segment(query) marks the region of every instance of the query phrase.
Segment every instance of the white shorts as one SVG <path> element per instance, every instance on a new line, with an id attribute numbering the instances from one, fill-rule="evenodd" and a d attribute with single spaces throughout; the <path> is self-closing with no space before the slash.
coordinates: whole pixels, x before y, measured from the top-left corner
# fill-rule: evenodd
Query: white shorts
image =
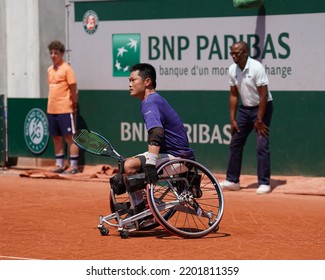
<path id="1" fill-rule="evenodd" d="M 186 172 L 189 170 L 184 165 L 179 163 L 176 163 L 167 167 L 169 168 L 163 171 L 169 174 L 167 175 L 172 175 L 177 174 L 181 172 Z M 159 166 L 164 163 L 170 160 L 179 158 L 180 157 L 176 157 L 170 154 L 160 153 L 162 154 L 158 154 L 158 158 L 156 164 L 156 166 Z M 148 152 L 144 152 L 144 153 L 136 155 L 135 157 L 144 156 L 145 158 L 148 154 Z M 168 174 L 164 174 L 162 175 L 166 175 Z"/>

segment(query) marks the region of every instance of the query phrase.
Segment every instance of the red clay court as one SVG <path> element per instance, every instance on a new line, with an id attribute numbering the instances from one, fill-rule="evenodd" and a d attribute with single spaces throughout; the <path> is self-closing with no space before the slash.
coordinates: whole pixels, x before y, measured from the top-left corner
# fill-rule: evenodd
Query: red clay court
<path id="1" fill-rule="evenodd" d="M 97 228 L 99 215 L 108 215 L 109 211 L 108 195 L 109 187 L 108 181 L 109 175 L 99 166 L 86 168 L 84 173 L 63 178 L 50 176 L 48 172 L 40 170 L 11 169 L 0 171 L 0 259 L 81 260 L 133 260 L 137 259 L 160 260 L 205 260 L 325 260 L 325 178 L 273 176 L 271 184 L 273 191 L 269 195 L 256 195 L 256 176 L 241 176 L 242 190 L 235 192 L 224 192 L 225 208 L 219 231 L 199 239 L 183 239 L 169 234 L 161 227 L 148 231 L 133 231 L 128 239 L 122 239 L 115 228 L 110 228 L 110 236 L 101 236 Z M 216 175 L 219 181 L 224 180 L 224 175 Z"/>

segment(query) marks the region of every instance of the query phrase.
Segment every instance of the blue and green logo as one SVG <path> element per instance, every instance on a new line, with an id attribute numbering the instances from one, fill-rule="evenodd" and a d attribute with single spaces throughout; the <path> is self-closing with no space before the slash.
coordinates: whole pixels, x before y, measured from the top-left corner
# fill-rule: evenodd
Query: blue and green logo
<path id="1" fill-rule="evenodd" d="M 131 66 L 140 62 L 140 34 L 113 34 L 112 38 L 113 62 L 113 77 L 122 77 L 129 76 L 129 70 Z"/>

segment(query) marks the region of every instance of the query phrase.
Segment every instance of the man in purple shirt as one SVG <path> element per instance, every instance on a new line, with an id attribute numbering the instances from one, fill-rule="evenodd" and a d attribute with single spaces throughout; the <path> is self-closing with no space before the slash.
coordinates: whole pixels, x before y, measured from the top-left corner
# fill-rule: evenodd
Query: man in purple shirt
<path id="1" fill-rule="evenodd" d="M 194 159 L 193 150 L 189 146 L 187 135 L 183 124 L 179 116 L 174 109 L 170 106 L 168 102 L 156 92 L 154 91 L 142 99 L 141 106 L 141 112 L 148 132 L 151 137 L 155 130 L 157 134 L 163 133 L 164 137 L 161 137 L 160 145 L 159 153 L 162 154 L 169 154 L 177 157 Z M 148 152 L 150 149 L 150 144 L 154 146 L 159 143 L 154 142 L 149 144 Z"/>
<path id="2" fill-rule="evenodd" d="M 156 92 L 156 73 L 155 69 L 151 64 L 141 63 L 133 66 L 130 70 L 129 85 L 130 95 L 138 98 L 141 102 L 141 112 L 148 134 L 148 151 L 131 158 L 127 158 L 121 165 L 119 174 L 112 178 L 110 182 L 112 186 L 124 183 L 122 174 L 128 176 L 143 172 L 145 175 L 145 184 L 157 183 L 158 178 L 156 166 L 163 161 L 177 157 L 195 160 L 194 152 L 189 146 L 186 130 L 177 112 L 171 107 L 167 101 Z M 144 207 L 143 202 L 142 190 L 131 193 L 131 203 L 136 212 L 140 212 Z"/>

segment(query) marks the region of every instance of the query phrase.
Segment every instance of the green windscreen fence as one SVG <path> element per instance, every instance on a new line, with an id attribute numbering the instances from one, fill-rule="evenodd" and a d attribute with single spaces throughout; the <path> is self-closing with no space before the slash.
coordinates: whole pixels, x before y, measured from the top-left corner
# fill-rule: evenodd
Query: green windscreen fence
<path id="1" fill-rule="evenodd" d="M 271 128 L 271 166 L 273 175 L 294 175 L 325 176 L 325 147 L 324 142 L 325 126 L 319 124 L 325 121 L 325 112 L 323 108 L 325 101 L 325 94 L 321 92 L 274 92 L 274 113 Z M 197 160 L 213 171 L 225 172 L 227 165 L 229 150 L 229 119 L 228 92 L 166 91 L 160 91 L 161 95 L 165 97 L 178 112 L 186 126 L 190 140 L 190 144 L 196 153 Z M 102 91 L 80 90 L 79 95 L 78 128 L 87 128 L 95 131 L 105 136 L 119 153 L 126 157 L 141 153 L 147 148 L 145 130 L 139 110 L 140 103 L 137 99 L 130 97 L 128 91 Z M 31 151 L 29 143 L 26 139 L 27 127 L 34 128 L 30 121 L 34 118 L 33 112 L 46 112 L 46 99 L 32 99 L 8 98 L 8 141 L 9 157 L 30 157 L 53 158 L 53 145 L 50 139 L 43 152 L 36 154 Z M 244 174 L 256 174 L 256 163 L 255 136 L 252 132 L 245 147 L 242 170 Z M 116 160 L 97 156 L 81 151 L 80 158 L 81 164 L 116 164 Z M 42 144 L 41 139 L 34 138 L 34 149 L 36 144 Z M 38 117 L 34 120 L 40 128 L 42 119 Z"/>
<path id="2" fill-rule="evenodd" d="M 6 160 L 6 144 L 5 125 L 5 108 L 4 95 L 0 95 L 0 166 L 5 166 Z"/>
<path id="3" fill-rule="evenodd" d="M 241 9 L 253 8 L 258 7 L 264 4 L 264 1 L 262 0 L 233 0 L 233 3 L 234 7 Z"/>

